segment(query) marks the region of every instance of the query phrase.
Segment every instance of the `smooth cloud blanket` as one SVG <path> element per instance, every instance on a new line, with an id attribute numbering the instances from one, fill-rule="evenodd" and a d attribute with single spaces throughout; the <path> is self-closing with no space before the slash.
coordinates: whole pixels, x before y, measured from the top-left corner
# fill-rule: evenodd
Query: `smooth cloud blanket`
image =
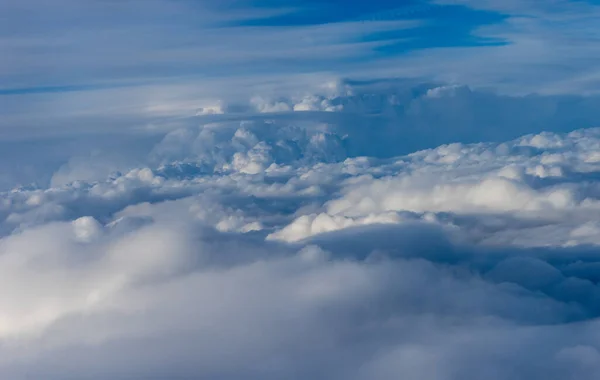
<path id="1" fill-rule="evenodd" d="M 600 186 L 600 129 L 582 129 L 569 133 L 541 132 L 515 138 L 518 128 L 486 129 L 488 140 L 506 136 L 505 142 L 455 143 L 409 153 L 411 133 L 425 133 L 422 128 L 436 120 L 453 120 L 453 132 L 465 125 L 464 137 L 471 134 L 478 118 L 470 121 L 459 108 L 481 103 L 483 96 L 464 87 L 423 85 L 418 92 L 379 91 L 373 96 L 351 93 L 270 99 L 254 97 L 244 109 L 225 105 L 200 109 L 202 126 L 187 126 L 165 133 L 134 161 L 104 161 L 102 156 L 71 160 L 54 173 L 47 186 L 21 187 L 2 193 L 0 211 L 0 377 L 4 379 L 383 379 L 473 380 L 478 379 L 596 379 L 600 370 Z M 487 101 L 518 110 L 522 103 L 561 105 L 561 98 L 495 98 L 488 94 Z M 575 106 L 591 112 L 580 116 L 593 118 L 593 97 Z M 440 140 L 450 139 L 451 132 L 438 134 Z"/>

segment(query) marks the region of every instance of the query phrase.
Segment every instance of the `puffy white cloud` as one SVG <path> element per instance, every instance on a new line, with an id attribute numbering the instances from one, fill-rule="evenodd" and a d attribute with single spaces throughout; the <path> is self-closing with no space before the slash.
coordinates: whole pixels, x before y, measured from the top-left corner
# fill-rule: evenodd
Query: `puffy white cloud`
<path id="1" fill-rule="evenodd" d="M 600 129 L 588 129 L 559 134 L 565 125 L 548 123 L 550 132 L 537 132 L 511 140 L 519 130 L 508 116 L 496 130 L 486 129 L 470 137 L 508 137 L 501 142 L 473 142 L 466 138 L 483 118 L 469 121 L 455 106 L 474 107 L 485 96 L 462 86 L 339 83 L 313 95 L 256 98 L 238 109 L 229 102 L 221 114 L 201 115 L 200 124 L 155 133 L 136 154 L 122 159 L 78 150 L 56 173 L 51 184 L 14 188 L 0 196 L 0 377 L 9 379 L 124 378 L 377 379 L 596 379 L 598 372 L 600 298 L 599 221 Z M 448 144 L 409 153 L 422 128 L 435 119 L 454 122 L 438 138 Z M 500 107 L 493 117 L 521 107 L 559 102 L 558 98 L 521 99 L 491 95 L 485 100 Z M 524 124 L 525 111 L 513 115 Z"/>
<path id="2" fill-rule="evenodd" d="M 298 241 L 314 235 L 359 225 L 385 223 L 402 223 L 407 219 L 401 213 L 412 213 L 410 220 L 417 218 L 456 227 L 457 221 L 442 222 L 437 215 L 448 213 L 478 218 L 491 215 L 536 220 L 543 225 L 522 231 L 521 239 L 533 240 L 525 245 L 573 244 L 578 236 L 590 243 L 589 232 L 600 207 L 595 184 L 591 183 L 598 168 L 594 163 L 589 163 L 587 157 L 598 149 L 598 130 L 585 130 L 563 135 L 545 133 L 521 138 L 508 143 L 467 145 L 453 144 L 383 161 L 379 165 L 364 167 L 341 183 L 340 195 L 323 203 L 321 212 L 300 216 L 285 228 L 272 234 L 269 238 L 290 241 Z M 553 226 L 561 233 L 554 233 L 552 239 L 526 238 L 527 234 L 543 227 L 548 231 Z M 497 242 L 505 231 L 494 231 L 487 239 Z M 347 167 L 353 161 L 347 161 L 331 171 Z M 578 215 L 576 222 L 570 218 L 572 214 Z M 581 233 L 572 233 L 583 225 Z"/>

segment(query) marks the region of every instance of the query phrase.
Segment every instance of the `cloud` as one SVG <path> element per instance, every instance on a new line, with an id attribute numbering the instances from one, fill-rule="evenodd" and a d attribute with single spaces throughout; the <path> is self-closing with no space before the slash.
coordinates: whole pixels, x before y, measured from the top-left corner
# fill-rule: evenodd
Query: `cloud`
<path id="1" fill-rule="evenodd" d="M 595 58 L 597 5 L 581 2 L 436 1 L 423 4 L 423 12 L 370 8 L 311 20 L 304 13 L 325 14 L 333 5 L 236 1 L 133 1 L 43 2 L 31 0 L 2 4 L 6 20 L 0 27 L 0 54 L 9 58 L 0 64 L 0 172 L 0 378 L 117 379 L 133 378 L 298 379 L 596 379 L 598 374 L 599 269 L 598 176 L 600 160 L 599 104 Z M 467 24 L 459 37 L 426 42 L 410 37 L 444 27 L 433 14 L 442 10 L 497 17 Z"/>
<path id="2" fill-rule="evenodd" d="M 281 379 L 418 380 L 595 379 L 599 378 L 600 248 L 600 147 L 597 42 L 598 5 L 590 1 L 505 1 L 435 0 L 395 6 L 378 1 L 192 1 L 27 0 L 3 2 L 0 9 L 0 138 L 0 379 Z"/>
<path id="3" fill-rule="evenodd" d="M 393 59 L 382 64 L 379 72 L 390 75 L 422 75 L 445 81 L 469 84 L 473 86 L 500 89 L 505 93 L 570 94 L 595 93 L 598 81 L 598 71 L 588 60 L 596 54 L 593 47 L 598 39 L 594 21 L 600 11 L 598 5 L 591 1 L 552 1 L 543 3 L 531 1 L 468 1 L 440 0 L 433 3 L 442 6 L 462 6 L 495 13 L 505 16 L 501 21 L 480 26 L 472 31 L 473 36 L 501 41 L 505 43 L 491 46 L 442 48 L 411 52 L 408 57 L 403 57 L 401 69 L 385 69 L 385 65 L 393 65 Z"/>
<path id="4" fill-rule="evenodd" d="M 0 372 L 11 378 L 42 375 L 46 378 L 152 376 L 251 378 L 305 377 L 324 378 L 373 378 L 433 376 L 440 379 L 475 378 L 491 370 L 501 380 L 515 371 L 521 376 L 546 376 L 556 379 L 576 373 L 591 379 L 595 373 L 592 359 L 597 353 L 593 332 L 596 328 L 594 320 L 572 324 L 562 322 L 585 319 L 585 301 L 575 302 L 575 288 L 566 292 L 568 303 L 546 288 L 566 281 L 559 270 L 539 259 L 516 265 L 527 275 L 520 278 L 510 271 L 512 258 L 498 263 L 492 270 L 467 269 L 463 264 L 449 266 L 425 259 L 377 258 L 362 260 L 347 258 L 343 249 L 326 252 L 312 245 L 295 252 L 283 247 L 258 247 L 240 237 L 209 234 L 197 240 L 186 230 L 176 232 L 157 221 L 157 226 L 143 227 L 120 238 L 108 230 L 98 243 L 80 243 L 72 240 L 74 226 L 67 224 L 52 225 L 5 241 L 5 248 L 28 255 L 20 260 L 4 250 L 4 268 L 12 270 L 2 281 L 11 281 L 11 289 L 29 289 L 19 299 L 3 298 L 4 343 Z M 60 304 L 47 296 L 61 292 Z M 589 359 L 572 354 L 584 350 Z M 597 293 L 594 284 L 587 282 L 587 288 Z M 422 247 L 427 245 L 426 240 L 414 239 Z M 18 332 L 19 339 L 6 337 Z M 192 251 L 186 242 L 195 241 Z M 537 292 L 541 286 L 548 294 Z M 506 368 L 507 359 L 514 367 Z"/>
<path id="5" fill-rule="evenodd" d="M 397 81 L 342 82 L 312 92 L 248 97 L 244 101 L 217 103 L 221 112 L 198 116 L 197 125 L 133 134 L 109 156 L 92 135 L 61 153 L 77 152 L 52 176 L 52 184 L 16 188 L 2 193 L 0 225 L 0 376 L 8 378 L 199 378 L 425 379 L 596 378 L 599 348 L 596 330 L 600 296 L 598 268 L 598 150 L 600 138 L 598 129 L 569 130 L 574 113 L 592 123 L 596 98 L 550 96 L 516 97 L 483 92 L 463 86 Z M 448 127 L 429 141 L 419 141 L 420 129 L 434 122 Z M 498 127 L 477 128 L 501 117 Z M 517 138 L 526 126 L 534 133 Z M 427 148 L 438 140 L 449 144 Z M 411 152 L 420 143 L 428 149 Z M 537 132 L 544 126 L 555 132 Z M 65 144 L 59 137 L 50 144 Z M 146 137 L 135 146 L 136 136 Z"/>
<path id="6" fill-rule="evenodd" d="M 519 237 L 513 235 L 518 232 L 499 231 L 490 226 L 494 242 L 499 243 L 500 236 L 505 233 L 503 244 L 510 244 L 512 239 L 518 239 L 522 245 L 569 245 L 587 243 L 596 230 L 593 217 L 598 206 L 596 193 L 589 181 L 595 181 L 597 168 L 595 158 L 597 128 L 560 135 L 545 133 L 523 137 L 507 143 L 466 145 L 452 144 L 362 166 L 357 173 L 352 160 L 347 160 L 332 171 L 354 174 L 344 178 L 338 191 L 340 196 L 328 199 L 319 212 L 300 216 L 283 229 L 272 234 L 269 238 L 290 241 L 298 241 L 318 234 L 366 224 L 400 224 L 417 219 L 435 223 L 442 223 L 459 231 L 466 228 L 473 232 L 466 224 L 474 223 L 473 228 L 483 230 L 476 233 L 478 239 L 486 240 L 485 221 L 491 214 L 501 218 L 492 222 L 501 230 L 515 224 L 515 220 L 505 219 L 509 215 L 522 220 L 537 221 Z M 574 228 L 566 215 L 575 213 L 583 217 L 583 209 L 591 211 L 590 218 L 580 227 Z M 475 222 L 445 217 L 449 215 L 463 215 L 474 218 Z M 531 233 L 542 234 L 547 233 L 555 228 L 552 238 L 531 237 Z"/>
<path id="7" fill-rule="evenodd" d="M 167 77 L 196 76 L 200 73 L 223 76 L 243 68 L 259 74 L 266 65 L 270 71 L 287 72 L 286 65 L 293 63 L 296 68 L 307 62 L 312 66 L 320 62 L 322 69 L 327 62 L 360 56 L 383 42 L 377 41 L 361 41 L 362 36 L 418 26 L 416 20 L 385 20 L 369 23 L 352 21 L 306 25 L 243 25 L 244 20 L 265 19 L 292 11 L 291 7 L 253 7 L 251 2 L 233 2 L 229 7 L 217 6 L 209 1 L 175 3 L 161 0 L 148 2 L 130 1 L 117 4 L 109 1 L 93 1 L 83 4 L 69 0 L 50 6 L 45 2 L 31 0 L 20 4 L 8 4 L 5 13 L 13 16 L 0 41 L 0 49 L 12 58 L 0 65 L 0 73 L 7 88 L 34 88 L 76 85 L 128 85 L 155 81 Z M 44 15 L 44 22 L 26 29 L 13 25 L 34 20 Z M 116 17 L 102 18 L 102 14 L 112 14 Z"/>
<path id="8" fill-rule="evenodd" d="M 292 148 L 289 141 L 282 146 L 270 146 L 270 157 L 260 165 L 290 159 L 280 155 L 294 155 L 309 147 L 315 160 L 323 158 L 327 161 L 359 156 L 391 157 L 454 142 L 505 141 L 523 134 L 543 131 L 566 132 L 579 128 L 597 126 L 599 97 L 566 95 L 510 96 L 460 85 L 395 79 L 362 81 L 352 80 L 334 80 L 330 77 L 308 76 L 301 82 L 281 77 L 282 83 L 254 89 L 247 82 L 239 81 L 239 92 L 232 91 L 227 81 L 221 90 L 209 95 L 217 81 L 200 90 L 193 84 L 176 86 L 163 93 L 160 85 L 124 90 L 107 89 L 89 92 L 61 94 L 58 104 L 54 95 L 40 94 L 34 109 L 44 109 L 44 118 L 38 118 L 15 98 L 7 103 L 0 129 L 1 136 L 0 165 L 5 175 L 0 180 L 0 188 L 7 189 L 19 185 L 48 186 L 54 175 L 53 184 L 60 185 L 75 179 L 100 180 L 115 171 L 126 171 L 145 164 L 151 151 L 154 159 L 173 159 L 199 155 L 200 144 L 211 145 L 200 142 L 199 127 L 219 134 L 218 138 L 232 138 L 236 130 L 249 130 L 268 145 L 293 138 L 308 146 Z M 229 155 L 239 153 L 239 166 L 251 161 L 245 148 L 231 146 L 218 154 L 231 163 Z M 267 156 L 257 148 L 255 158 Z M 282 130 L 275 139 L 271 133 L 274 129 Z M 82 106 L 76 113 L 67 111 Z M 223 146 L 231 142 L 219 141 Z M 111 148 L 117 142 L 119 148 Z"/>

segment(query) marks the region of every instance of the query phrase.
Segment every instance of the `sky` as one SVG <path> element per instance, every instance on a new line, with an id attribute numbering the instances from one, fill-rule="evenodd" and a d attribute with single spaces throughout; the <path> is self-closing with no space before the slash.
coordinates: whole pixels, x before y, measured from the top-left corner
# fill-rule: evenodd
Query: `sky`
<path id="1" fill-rule="evenodd" d="M 595 94 L 598 83 L 596 19 L 600 4 L 593 1 L 420 1 L 394 2 L 380 1 L 240 1 L 130 0 L 124 1 L 96 0 L 18 1 L 4 0 L 0 6 L 2 21 L 0 28 L 0 113 L 0 134 L 18 137 L 45 134 L 58 134 L 66 130 L 82 133 L 107 131 L 109 123 L 119 130 L 135 124 L 155 123 L 158 117 L 178 118 L 192 116 L 203 102 L 245 102 L 253 96 L 278 96 L 301 92 L 311 93 L 326 83 L 347 79 L 361 80 L 409 78 L 463 85 L 514 95 Z"/>
<path id="2" fill-rule="evenodd" d="M 520 92 L 569 92 L 561 80 L 577 78 L 592 81 L 596 74 L 593 65 L 597 35 L 593 24 L 599 7 L 594 2 L 557 0 L 547 2 L 527 1 L 420 1 L 390 2 L 378 0 L 366 2 L 360 1 L 177 1 L 155 0 L 147 1 L 61 0 L 50 3 L 41 0 L 3 1 L 2 43 L 0 47 L 4 57 L 1 68 L 2 87 L 0 94 L 9 95 L 87 91 L 116 87 L 187 81 L 201 81 L 206 77 L 256 76 L 258 82 L 264 77 L 305 73 L 326 73 L 334 75 L 372 75 L 377 71 L 384 75 L 411 74 L 459 80 L 482 86 L 503 85 Z M 523 79 L 538 71 L 537 83 L 524 83 Z M 492 73 L 482 63 L 501 65 Z M 447 73 L 440 72 L 440 60 L 446 61 Z M 555 83 L 547 83 L 550 75 Z M 473 66 L 480 66 L 474 73 Z"/>
<path id="3" fill-rule="evenodd" d="M 0 378 L 10 380 L 125 379 L 522 380 L 594 380 L 600 377 L 600 143 L 599 1 L 593 0 L 369 0 L 0 0 Z"/>

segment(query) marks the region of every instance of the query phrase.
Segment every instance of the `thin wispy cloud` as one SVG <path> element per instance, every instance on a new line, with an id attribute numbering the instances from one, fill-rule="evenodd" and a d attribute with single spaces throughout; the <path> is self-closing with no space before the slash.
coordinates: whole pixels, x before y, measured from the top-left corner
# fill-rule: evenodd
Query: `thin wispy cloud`
<path id="1" fill-rule="evenodd" d="M 153 0 L 149 2 L 73 1 L 48 2 L 30 0 L 23 2 L 6 2 L 2 5 L 5 21 L 0 30 L 0 52 L 4 58 L 0 64 L 0 92 L 8 114 L 21 112 L 12 106 L 15 101 L 24 106 L 29 114 L 44 114 L 37 93 L 53 93 L 50 102 L 61 102 L 62 92 L 84 92 L 111 87 L 153 86 L 159 98 L 161 92 L 156 86 L 179 86 L 183 83 L 198 88 L 215 87 L 209 91 L 214 98 L 225 92 L 221 85 L 214 85 L 216 76 L 226 83 L 230 77 L 256 86 L 284 82 L 300 75 L 329 76 L 330 81 L 342 77 L 417 77 L 482 87 L 513 93 L 589 93 L 595 91 L 598 75 L 594 64 L 596 51 L 595 15 L 599 12 L 596 4 L 580 2 L 529 3 L 448 1 L 408 3 L 404 5 L 349 3 L 342 8 L 337 2 L 273 3 L 232 2 L 226 3 Z M 251 90 L 244 90 L 247 98 L 254 95 Z M 231 88 L 229 92 L 239 95 L 239 89 Z M 185 102 L 190 103 L 196 99 L 191 95 Z M 111 102 L 114 92 L 105 100 Z M 6 99 L 16 95 L 18 100 Z"/>

